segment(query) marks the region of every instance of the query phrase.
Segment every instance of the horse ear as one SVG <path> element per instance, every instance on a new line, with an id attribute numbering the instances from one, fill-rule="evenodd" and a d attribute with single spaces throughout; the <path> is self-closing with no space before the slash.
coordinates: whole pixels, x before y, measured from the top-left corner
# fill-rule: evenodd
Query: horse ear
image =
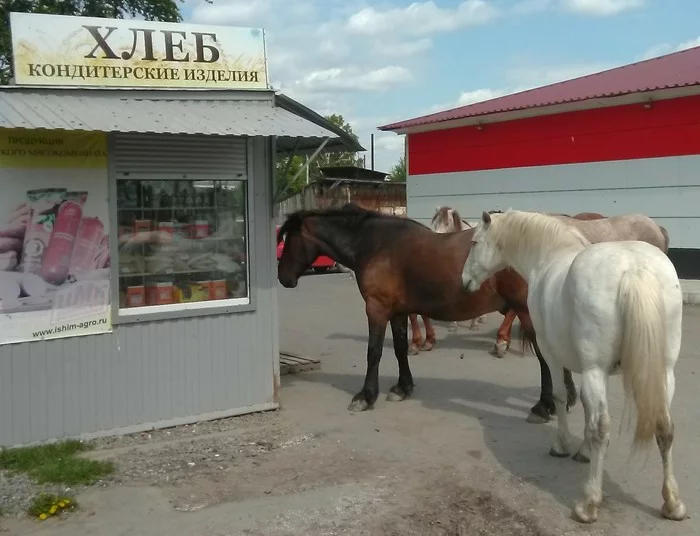
<path id="1" fill-rule="evenodd" d="M 484 226 L 488 226 L 491 222 L 491 217 L 489 213 L 485 211 L 483 211 L 482 216 L 482 221 L 484 225 Z"/>

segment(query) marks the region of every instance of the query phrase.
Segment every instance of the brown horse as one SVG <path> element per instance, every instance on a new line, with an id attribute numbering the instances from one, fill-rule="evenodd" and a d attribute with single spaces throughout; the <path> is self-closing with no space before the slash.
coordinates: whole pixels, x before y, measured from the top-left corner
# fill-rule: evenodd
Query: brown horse
<path id="1" fill-rule="evenodd" d="M 521 334 L 532 346 L 537 356 L 541 372 L 541 398 L 531 410 L 528 422 L 543 422 L 549 420 L 555 411 L 553 398 L 551 373 L 536 343 L 536 335 L 527 310 L 527 290 L 513 285 L 513 270 L 502 270 L 484 283 L 477 292 L 468 292 L 462 287 L 461 272 L 471 247 L 473 229 L 455 233 L 437 233 L 409 218 L 371 212 L 348 203 L 343 209 L 300 211 L 290 214 L 278 232 L 278 241 L 285 239 L 285 244 L 278 266 L 278 281 L 287 288 L 295 288 L 301 275 L 319 255 L 326 255 L 352 269 L 361 294 L 365 302 L 368 325 L 367 369 L 363 389 L 353 397 L 349 410 L 365 410 L 373 407 L 379 395 L 378 374 L 387 322 L 391 324 L 394 349 L 399 368 L 398 382 L 390 389 L 387 400 L 403 400 L 413 392 L 414 385 L 408 361 L 407 315 L 415 313 L 443 321 L 464 321 L 495 311 L 515 310 L 521 321 Z M 557 215 L 578 228 L 592 242 L 626 239 L 642 240 L 656 245 L 665 252 L 668 248 L 668 233 L 646 216 L 630 215 L 587 221 Z M 575 404 L 578 395 L 570 372 L 564 368 L 564 377 L 567 388 L 567 408 Z"/>
<path id="2" fill-rule="evenodd" d="M 542 386 L 540 401 L 530 410 L 544 421 L 554 415 L 551 374 L 537 347 L 533 329 L 527 313 L 527 296 L 508 295 L 509 285 L 495 277 L 473 293 L 467 292 L 461 284 L 461 271 L 471 246 L 473 229 L 455 233 L 437 233 L 412 219 L 365 210 L 350 204 L 341 209 L 299 211 L 289 215 L 279 231 L 277 239 L 286 241 L 278 266 L 278 280 L 285 288 L 295 288 L 301 275 L 318 255 L 326 255 L 353 270 L 358 287 L 365 302 L 368 322 L 367 368 L 363 388 L 353 397 L 348 410 L 363 411 L 373 407 L 379 395 L 378 373 L 387 323 L 391 325 L 394 350 L 399 369 L 398 380 L 387 395 L 387 400 L 401 401 L 413 393 L 414 384 L 408 360 L 408 315 L 414 313 L 443 321 L 466 321 L 494 311 L 506 312 L 508 308 L 522 309 L 521 322 L 524 329 L 533 331 L 531 338 L 541 369 Z M 570 372 L 566 371 L 569 407 L 576 402 L 577 394 Z"/>

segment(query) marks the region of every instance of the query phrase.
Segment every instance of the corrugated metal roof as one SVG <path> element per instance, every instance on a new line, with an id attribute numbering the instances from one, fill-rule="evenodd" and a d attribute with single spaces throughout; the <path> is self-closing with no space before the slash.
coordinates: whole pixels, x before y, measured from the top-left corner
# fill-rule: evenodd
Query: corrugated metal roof
<path id="1" fill-rule="evenodd" d="M 379 127 L 380 130 L 389 131 L 465 118 L 587 100 L 619 96 L 629 94 L 700 85 L 700 47 L 694 47 L 686 50 L 580 77 L 444 111 L 397 122 Z"/>
<path id="2" fill-rule="evenodd" d="M 24 128 L 172 134 L 271 136 L 293 140 L 303 138 L 300 148 L 319 145 L 324 138 L 331 137 L 331 142 L 342 143 L 337 134 L 286 109 L 274 106 L 271 98 L 232 100 L 198 95 L 196 99 L 158 97 L 123 91 L 98 91 L 68 92 L 64 90 L 42 91 L 14 88 L 0 90 L 0 128 Z"/>

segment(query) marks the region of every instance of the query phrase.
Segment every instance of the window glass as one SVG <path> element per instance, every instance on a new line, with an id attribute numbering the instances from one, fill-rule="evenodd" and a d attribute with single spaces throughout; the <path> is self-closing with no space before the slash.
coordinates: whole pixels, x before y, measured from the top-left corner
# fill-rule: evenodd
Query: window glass
<path id="1" fill-rule="evenodd" d="M 246 234 L 247 203 L 246 182 L 233 180 L 216 181 L 170 180 L 117 180 L 117 192 L 119 252 L 118 256 L 120 309 L 151 307 L 181 309 L 219 300 L 236 300 L 242 303 L 249 303 Z"/>

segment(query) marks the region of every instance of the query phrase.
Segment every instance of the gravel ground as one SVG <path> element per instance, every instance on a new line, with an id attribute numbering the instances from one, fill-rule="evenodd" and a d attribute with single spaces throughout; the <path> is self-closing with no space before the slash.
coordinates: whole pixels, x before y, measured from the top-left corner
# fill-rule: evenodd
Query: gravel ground
<path id="1" fill-rule="evenodd" d="M 23 474 L 11 474 L 6 471 L 0 471 L 0 511 L 6 516 L 23 518 L 33 498 L 43 492 L 78 497 L 88 489 L 103 488 L 137 482 L 160 486 L 166 485 L 178 486 L 181 480 L 190 480 L 195 466 L 199 472 L 206 469 L 217 470 L 229 464 L 237 464 L 242 459 L 253 458 L 283 445 L 286 437 L 278 412 L 270 412 L 205 422 L 142 433 L 92 440 L 95 449 L 81 455 L 95 459 L 111 459 L 117 466 L 115 473 L 89 486 L 68 487 L 63 485 L 39 484 Z"/>

